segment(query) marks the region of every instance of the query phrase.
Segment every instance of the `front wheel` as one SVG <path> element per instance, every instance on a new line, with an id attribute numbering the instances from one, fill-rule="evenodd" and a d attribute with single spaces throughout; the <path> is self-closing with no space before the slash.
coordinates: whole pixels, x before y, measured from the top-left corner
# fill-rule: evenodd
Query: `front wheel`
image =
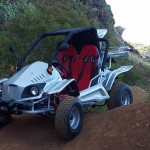
<path id="1" fill-rule="evenodd" d="M 120 106 L 130 105 L 129 104 L 133 103 L 133 98 L 131 90 L 129 86 L 130 85 L 124 84 L 126 83 L 121 83 L 115 82 L 112 87 L 110 91 L 108 92 L 110 97 L 107 101 L 107 105 L 108 109 L 112 109 Z"/>
<path id="2" fill-rule="evenodd" d="M 78 100 L 74 97 L 68 96 L 67 98 L 63 99 L 61 103 L 59 105 L 56 111 L 55 121 L 55 125 L 56 129 L 61 136 L 66 139 L 72 139 L 79 134 L 80 131 L 82 127 L 83 121 L 83 113 L 82 106 L 79 100 Z"/>
<path id="3" fill-rule="evenodd" d="M 6 125 L 8 122 L 9 124 L 10 118 L 11 120 L 11 115 L 6 104 L 3 104 L 3 106 L 0 106 L 0 127 Z"/>

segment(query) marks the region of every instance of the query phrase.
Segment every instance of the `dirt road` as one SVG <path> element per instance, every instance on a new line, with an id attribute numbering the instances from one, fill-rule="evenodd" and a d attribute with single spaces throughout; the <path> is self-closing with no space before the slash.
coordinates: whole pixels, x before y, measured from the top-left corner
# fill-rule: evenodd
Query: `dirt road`
<path id="1" fill-rule="evenodd" d="M 136 86 L 132 88 L 135 101 L 135 104 L 126 107 L 122 107 L 102 113 L 93 113 L 95 112 L 85 114 L 84 125 L 81 132 L 78 137 L 77 137 L 71 141 L 66 141 L 60 138 L 57 134 L 55 130 L 54 123 L 54 119 L 40 116 L 15 116 L 11 123 L 4 127 L 0 129 L 0 150 L 83 150 L 81 149 L 88 150 L 150 150 L 150 101 L 146 101 L 147 97 L 147 93 Z"/>

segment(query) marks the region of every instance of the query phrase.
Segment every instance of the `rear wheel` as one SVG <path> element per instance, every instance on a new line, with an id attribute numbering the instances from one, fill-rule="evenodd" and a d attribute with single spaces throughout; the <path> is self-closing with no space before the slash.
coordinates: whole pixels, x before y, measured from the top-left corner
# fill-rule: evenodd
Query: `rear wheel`
<path id="1" fill-rule="evenodd" d="M 56 129 L 61 136 L 66 139 L 72 139 L 79 134 L 80 131 L 82 127 L 83 121 L 83 113 L 82 106 L 79 100 L 78 100 L 74 97 L 72 97 L 68 96 L 67 98 L 63 99 L 61 103 L 59 105 L 56 112 L 55 121 L 55 125 Z"/>
<path id="2" fill-rule="evenodd" d="M 133 103 L 133 98 L 131 90 L 129 86 L 130 85 L 128 85 L 124 83 L 115 82 L 112 87 L 110 91 L 108 92 L 110 97 L 107 101 L 107 105 L 108 109 L 112 109 L 120 106 L 130 105 L 129 104 Z"/>

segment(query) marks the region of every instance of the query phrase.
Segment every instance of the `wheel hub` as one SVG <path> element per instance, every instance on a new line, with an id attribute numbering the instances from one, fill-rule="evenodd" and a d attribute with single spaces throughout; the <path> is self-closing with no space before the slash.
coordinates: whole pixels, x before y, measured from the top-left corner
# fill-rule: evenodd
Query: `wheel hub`
<path id="1" fill-rule="evenodd" d="M 122 105 L 126 105 L 130 104 L 130 96 L 128 92 L 126 91 L 122 94 L 121 99 L 121 101 Z"/>
<path id="2" fill-rule="evenodd" d="M 70 119 L 70 126 L 72 129 L 76 129 L 78 127 L 80 120 L 80 113 L 78 108 L 74 107 L 71 111 L 69 121 Z"/>

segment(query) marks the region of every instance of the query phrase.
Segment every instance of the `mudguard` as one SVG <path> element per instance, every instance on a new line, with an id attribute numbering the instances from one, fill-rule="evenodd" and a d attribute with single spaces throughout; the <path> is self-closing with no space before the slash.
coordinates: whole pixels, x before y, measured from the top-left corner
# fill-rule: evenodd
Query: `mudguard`
<path id="1" fill-rule="evenodd" d="M 0 80 L 0 84 L 6 81 L 7 80 L 9 79 L 7 78 L 3 78 L 1 79 Z"/>
<path id="2" fill-rule="evenodd" d="M 129 66 L 121 66 L 120 68 L 113 70 L 109 71 L 106 75 L 106 78 L 103 83 L 104 88 L 108 91 L 110 90 L 113 84 L 115 79 L 119 74 L 129 71 L 133 66 L 131 65 Z"/>
<path id="3" fill-rule="evenodd" d="M 60 81 L 54 82 L 56 83 L 52 85 L 45 89 L 44 91 L 48 93 L 48 94 L 59 93 L 60 92 L 66 87 L 70 84 L 72 84 L 70 85 L 74 87 L 72 88 L 77 90 L 76 94 L 78 97 L 79 93 L 78 88 L 76 83 L 74 79 L 70 79 L 70 80 L 65 79 Z"/>

